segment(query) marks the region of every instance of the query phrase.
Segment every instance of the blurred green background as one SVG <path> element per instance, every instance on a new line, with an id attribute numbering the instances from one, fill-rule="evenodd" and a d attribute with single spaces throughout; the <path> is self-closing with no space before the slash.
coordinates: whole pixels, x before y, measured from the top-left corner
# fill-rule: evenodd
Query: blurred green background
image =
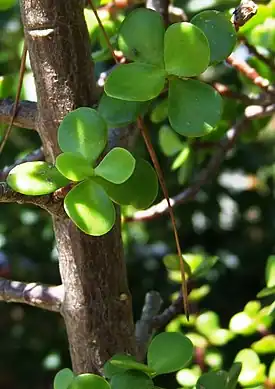
<path id="1" fill-rule="evenodd" d="M 208 256 L 218 256 L 218 261 L 204 277 L 195 281 L 194 288 L 204 287 L 193 300 L 192 307 L 197 316 L 208 311 L 216 312 L 221 328 L 228 329 L 232 316 L 243 311 L 246 304 L 256 299 L 256 295 L 266 284 L 265 269 L 268 257 L 275 253 L 274 159 L 275 155 L 275 134 L 274 122 L 269 119 L 261 119 L 253 122 L 240 138 L 235 149 L 229 155 L 211 184 L 203 187 L 196 199 L 175 209 L 182 247 L 185 253 L 195 254 L 204 259 Z M 0 303 L 0 389 L 50 388 L 52 384 L 52 378 L 57 370 L 70 364 L 67 341 L 62 319 L 56 314 L 21 305 Z M 59 284 L 58 263 L 50 217 L 43 211 L 32 207 L 7 204 L 0 204 L 0 276 L 31 282 L 36 281 L 51 284 Z M 135 321 L 139 318 L 146 292 L 155 289 L 161 293 L 165 306 L 169 305 L 173 293 L 178 291 L 177 272 L 167 271 L 163 261 L 165 255 L 176 252 L 170 221 L 167 214 L 147 222 L 133 222 L 123 224 L 123 233 L 130 288 L 132 292 Z M 251 347 L 252 343 L 273 332 L 274 326 L 265 313 L 260 332 L 260 325 L 239 335 L 222 334 L 220 341 L 211 340 L 207 333 L 203 334 L 206 324 L 200 325 L 193 316 L 189 329 L 182 317 L 171 324 L 168 330 L 181 329 L 202 335 L 197 339 L 198 349 L 204 350 L 202 357 L 196 355 L 193 362 L 195 373 L 198 366 L 206 371 L 211 366 L 229 369 L 238 351 Z M 0 98 L 14 98 L 17 86 L 23 35 L 18 4 L 13 0 L 0 0 Z M 154 144 L 161 162 L 170 194 L 175 195 L 187 187 L 206 164 L 216 148 L 199 148 L 189 145 L 188 154 L 180 168 L 174 172 L 171 168 L 176 155 L 167 157 L 159 139 L 161 128 L 168 123 L 166 118 L 162 121 L 153 109 L 146 117 Z M 39 147 L 39 139 L 35 131 L 14 128 L 0 160 L 0 168 L 10 164 L 18 157 Z M 275 36 L 266 19 L 275 20 L 273 4 L 269 8 L 263 5 L 255 27 L 251 21 L 246 33 L 252 43 L 263 46 L 265 55 L 272 57 L 275 50 Z M 221 63 L 205 75 L 209 81 L 220 81 L 236 91 L 256 94 L 260 91 L 236 71 Z M 175 5 L 184 9 L 189 17 L 204 9 L 227 11 L 238 4 L 234 1 L 176 0 Z M 243 103 L 230 99 L 224 99 L 224 111 L 223 118 L 216 132 L 207 139 L 217 142 L 243 112 Z M 90 43 L 94 52 L 105 48 L 92 15 L 87 11 L 88 26 L 93 38 Z M 36 96 L 32 75 L 28 62 L 21 99 L 36 101 Z M 274 74 L 266 65 L 251 57 L 250 62 L 269 80 L 274 81 Z M 158 382 L 160 386 L 173 389 L 181 386 L 174 375 L 167 375 Z M 261 362 L 267 366 L 266 375 L 275 353 L 275 339 L 268 352 L 260 353 Z M 109 67 L 111 62 L 107 53 L 105 62 L 99 60 L 96 64 L 97 76 Z M 115 28 L 121 19 L 120 13 L 115 20 L 107 20 L 108 32 L 113 36 Z M 143 157 L 148 158 L 144 145 L 139 139 L 134 150 Z M 206 358 L 204 340 L 212 357 Z M 263 306 L 270 304 L 271 300 L 263 300 Z M 0 124 L 0 136 L 6 127 Z M 260 382 L 255 387 L 264 388 Z M 124 209 L 128 215 L 131 209 Z M 241 55 L 247 54 L 244 48 Z"/>

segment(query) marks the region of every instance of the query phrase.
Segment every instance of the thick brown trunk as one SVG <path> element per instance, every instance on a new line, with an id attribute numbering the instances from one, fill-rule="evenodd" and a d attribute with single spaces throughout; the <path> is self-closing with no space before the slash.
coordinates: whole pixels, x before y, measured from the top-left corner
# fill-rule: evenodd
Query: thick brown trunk
<path id="1" fill-rule="evenodd" d="M 62 312 L 65 320 L 74 372 L 101 372 L 103 363 L 113 354 L 119 352 L 135 352 L 131 299 L 128 288 L 121 239 L 119 217 L 115 228 L 105 236 L 98 238 L 90 237 L 78 231 L 69 220 L 61 216 L 54 219 L 54 226 L 59 256 L 61 278 L 65 288 L 65 300 Z M 83 15 L 83 2 L 79 0 L 21 0 L 22 19 L 36 85 L 38 102 L 38 130 L 42 140 L 47 160 L 53 162 L 59 151 L 56 137 L 58 125 L 67 112 L 80 106 L 92 106 L 96 100 L 96 90 L 87 29 Z"/>

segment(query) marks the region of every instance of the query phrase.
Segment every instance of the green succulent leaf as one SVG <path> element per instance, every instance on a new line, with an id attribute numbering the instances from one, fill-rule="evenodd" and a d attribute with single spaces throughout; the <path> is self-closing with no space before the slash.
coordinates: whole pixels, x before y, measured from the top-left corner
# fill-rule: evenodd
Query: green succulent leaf
<path id="1" fill-rule="evenodd" d="M 168 116 L 168 98 L 165 98 L 159 101 L 158 101 L 154 107 L 151 112 L 150 118 L 152 122 L 157 124 L 164 121 Z"/>
<path id="2" fill-rule="evenodd" d="M 154 389 L 154 384 L 151 378 L 146 374 L 140 371 L 133 370 L 129 370 L 123 373 L 114 375 L 111 379 L 111 388 L 114 389 L 130 389 L 128 388 L 135 389 Z"/>
<path id="3" fill-rule="evenodd" d="M 137 362 L 134 356 L 123 354 L 116 354 L 106 362 L 104 366 L 104 376 L 109 379 L 113 376 L 117 374 L 121 373 L 128 369 L 129 363 L 133 362 Z M 118 364 L 113 364 L 113 361 L 119 361 L 122 363 Z"/>
<path id="4" fill-rule="evenodd" d="M 208 338 L 211 344 L 215 346 L 222 346 L 228 343 L 234 336 L 234 334 L 230 331 L 227 329 L 222 328 L 218 328 L 208 334 Z"/>
<path id="5" fill-rule="evenodd" d="M 112 200 L 117 203 L 121 205 L 131 205 L 138 209 L 146 209 L 152 204 L 156 197 L 158 192 L 158 180 L 155 171 L 150 164 L 146 161 L 141 159 L 137 159 L 134 171 L 130 178 L 124 183 L 119 185 L 113 184 L 99 177 L 96 178 L 98 183 L 103 186 L 106 191 Z"/>
<path id="6" fill-rule="evenodd" d="M 185 336 L 179 332 L 163 332 L 156 336 L 151 342 L 149 346 L 147 356 L 148 366 L 152 369 L 158 374 L 164 374 L 176 371 L 185 367 L 189 363 L 192 358 L 193 354 L 193 345 L 191 341 Z"/>
<path id="7" fill-rule="evenodd" d="M 211 86 L 196 80 L 183 80 L 175 79 L 170 81 L 169 94 L 169 120 L 172 128 L 180 134 L 189 137 L 199 137 L 209 134 L 215 127 L 220 119 L 222 111 L 222 99 L 218 92 L 214 90 Z"/>
<path id="8" fill-rule="evenodd" d="M 266 369 L 265 365 L 261 364 L 258 356 L 254 350 L 248 349 L 242 349 L 237 355 L 235 359 L 236 362 L 242 362 L 242 367 L 241 372 L 239 376 L 238 382 L 243 386 L 249 386 L 258 385 L 264 382 L 265 378 L 265 369 Z"/>
<path id="9" fill-rule="evenodd" d="M 196 322 L 196 327 L 198 331 L 207 337 L 211 335 L 211 333 L 219 329 L 220 328 L 219 319 L 218 315 L 215 312 L 211 311 L 207 311 L 198 316 Z"/>
<path id="10" fill-rule="evenodd" d="M 269 371 L 268 377 L 271 383 L 274 384 L 275 384 L 275 359 L 274 359 L 270 366 Z"/>
<path id="11" fill-rule="evenodd" d="M 228 376 L 226 389 L 235 389 L 237 385 L 239 376 L 242 368 L 242 364 L 239 362 L 234 362 L 228 373 Z"/>
<path id="12" fill-rule="evenodd" d="M 60 370 L 55 376 L 53 385 L 54 389 L 68 389 L 68 388 L 74 379 L 75 378 L 74 374 L 70 369 L 66 368 Z"/>
<path id="13" fill-rule="evenodd" d="M 42 195 L 51 193 L 60 188 L 68 185 L 70 181 L 66 178 L 52 165 L 46 162 L 37 161 L 35 162 L 28 162 L 18 165 L 11 170 L 7 178 L 7 184 L 14 190 L 22 194 L 29 195 Z"/>
<path id="14" fill-rule="evenodd" d="M 111 150 L 103 159 L 95 169 L 95 174 L 114 184 L 121 184 L 130 178 L 135 168 L 135 159 L 130 152 L 123 148 L 116 147 Z"/>
<path id="15" fill-rule="evenodd" d="M 105 148 L 107 141 L 107 127 L 105 122 L 98 113 L 98 112 L 91 108 L 85 107 L 81 107 L 67 114 L 61 123 L 58 130 L 58 142 L 60 147 L 63 152 L 75 152 L 80 153 L 83 157 L 92 162 L 96 160 Z"/>
<path id="16" fill-rule="evenodd" d="M 191 165 L 192 159 L 192 151 L 188 143 L 186 142 L 184 143 L 182 143 L 182 147 L 180 152 L 177 156 L 173 162 L 172 167 L 171 165 L 171 170 L 173 170 L 173 171 L 178 169 L 184 165 L 184 167 L 191 170 L 192 163 Z"/>
<path id="17" fill-rule="evenodd" d="M 190 369 L 183 369 L 177 372 L 176 377 L 178 383 L 183 387 L 188 387 L 192 388 L 195 386 L 199 376 L 200 376 L 201 372 L 201 371 L 196 365 L 194 368 Z"/>
<path id="18" fill-rule="evenodd" d="M 205 71 L 209 64 L 210 58 L 210 52 L 208 40 L 202 31 L 194 25 L 186 22 L 172 24 L 166 31 L 164 41 L 164 54 L 165 68 L 168 74 L 175 75 L 181 77 L 193 77 L 199 75 Z"/>
<path id="19" fill-rule="evenodd" d="M 15 6 L 16 2 L 17 4 L 16 0 L 1 0 L 0 7 L 0 11 L 6 11 Z"/>
<path id="20" fill-rule="evenodd" d="M 134 122 L 138 116 L 144 114 L 148 107 L 149 103 L 147 102 L 128 101 L 114 98 L 109 96 L 104 93 L 99 103 L 98 110 L 99 114 L 101 115 L 108 125 L 108 126 L 112 128 L 117 127 L 121 127 Z"/>
<path id="21" fill-rule="evenodd" d="M 190 302 L 197 302 L 201 300 L 209 294 L 211 290 L 210 285 L 209 287 L 208 283 L 197 288 L 193 288 L 191 292 L 189 293 L 188 297 Z"/>
<path id="22" fill-rule="evenodd" d="M 217 388 L 222 389 L 226 389 L 226 380 L 224 375 L 219 372 L 207 372 L 209 373 L 204 373 L 198 380 L 196 384 L 196 389 L 212 389 Z"/>
<path id="23" fill-rule="evenodd" d="M 266 286 L 269 287 L 275 287 L 275 256 L 271 255 L 273 256 L 269 256 L 266 266 L 265 276 L 266 280 Z"/>
<path id="24" fill-rule="evenodd" d="M 204 278 L 211 269 L 217 262 L 218 261 L 218 257 L 214 256 L 206 256 L 202 262 L 196 267 L 193 273 L 193 276 L 195 279 Z"/>
<path id="25" fill-rule="evenodd" d="M 275 293 L 275 286 L 267 288 L 265 288 L 260 291 L 257 295 L 258 298 L 262 298 L 267 296 L 274 295 Z"/>
<path id="26" fill-rule="evenodd" d="M 250 335 L 256 332 L 256 322 L 254 318 L 249 315 L 245 312 L 239 312 L 232 317 L 229 324 L 229 327 L 231 331 L 237 334 L 246 335 Z"/>
<path id="27" fill-rule="evenodd" d="M 208 40 L 210 48 L 210 62 L 214 63 L 222 61 L 228 57 L 233 50 L 237 40 L 236 33 L 232 23 L 223 13 L 216 11 L 209 10 L 211 11 L 204 11 L 198 14 L 191 19 L 191 23 L 195 25 L 203 31 Z"/>
<path id="28" fill-rule="evenodd" d="M 102 187 L 93 180 L 89 179 L 80 183 L 72 189 L 70 191 L 66 196 L 64 202 L 64 207 L 67 214 L 70 218 L 77 226 L 77 227 L 88 235 L 99 236 L 106 234 L 113 226 L 115 222 L 115 209 L 110 199 Z"/>
<path id="29" fill-rule="evenodd" d="M 75 378 L 71 384 L 69 389 L 111 389 L 111 388 L 108 382 L 102 377 L 98 375 L 87 373 L 83 374 L 81 374 L 76 377 Z"/>
<path id="30" fill-rule="evenodd" d="M 183 142 L 179 138 L 175 132 L 169 127 L 171 126 L 164 125 L 160 128 L 159 135 L 159 140 L 160 146 L 163 152 L 166 156 L 172 156 L 178 153 L 178 152 L 182 150 L 183 146 Z"/>
<path id="31" fill-rule="evenodd" d="M 251 346 L 254 351 L 258 354 L 268 354 L 270 353 L 275 354 L 275 335 L 266 335 L 258 341 L 254 342 Z"/>
<path id="32" fill-rule="evenodd" d="M 159 13 L 155 12 L 155 11 L 143 8 L 138 8 L 130 13 L 124 20 L 120 28 L 118 42 L 120 50 L 122 51 L 127 58 L 133 61 L 142 62 L 163 67 L 164 65 L 163 55 L 164 29 L 163 20 Z"/>
<path id="33" fill-rule="evenodd" d="M 88 177 L 93 175 L 94 171 L 90 163 L 81 154 L 77 153 L 70 152 L 66 152 L 61 154 L 57 156 L 55 165 L 58 170 L 63 176 L 72 181 L 81 181 Z"/>
<path id="34" fill-rule="evenodd" d="M 132 63 L 126 64 L 119 65 L 111 72 L 106 81 L 104 87 L 106 94 L 111 97 L 129 101 L 148 101 L 158 96 L 163 89 L 165 84 L 165 71 L 153 65 L 141 63 Z"/>
<path id="35" fill-rule="evenodd" d="M 154 374 L 155 372 L 146 365 L 141 363 L 137 362 L 134 357 L 123 354 L 116 354 L 105 364 L 104 369 L 105 374 L 107 378 L 110 378 L 116 374 L 118 374 L 128 370 L 132 370 L 141 371 L 146 373 L 150 375 Z"/>

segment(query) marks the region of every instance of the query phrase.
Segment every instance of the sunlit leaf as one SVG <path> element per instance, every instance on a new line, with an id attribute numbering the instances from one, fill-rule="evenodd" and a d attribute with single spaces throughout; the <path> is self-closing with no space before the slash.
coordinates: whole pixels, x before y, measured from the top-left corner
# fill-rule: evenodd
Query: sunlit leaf
<path id="1" fill-rule="evenodd" d="M 172 24 L 165 33 L 164 46 L 164 53 L 165 69 L 169 74 L 184 77 L 190 77 L 197 76 L 205 71 L 209 64 L 210 56 L 210 52 L 208 40 L 202 31 L 194 25 L 186 22 Z"/>
<path id="2" fill-rule="evenodd" d="M 55 165 L 59 172 L 65 177 L 70 180 L 75 181 L 80 181 L 94 174 L 94 171 L 91 165 L 82 155 L 78 153 L 67 152 L 61 154 L 57 156 Z"/>
<path id="3" fill-rule="evenodd" d="M 78 227 L 82 231 L 89 235 L 98 236 L 106 234 L 113 226 L 115 222 L 115 209 L 110 199 L 102 187 L 92 180 L 87 180 L 82 182 L 70 190 L 70 191 L 65 198 L 64 203 L 64 207 L 67 214 Z"/>
<path id="4" fill-rule="evenodd" d="M 234 362 L 242 362 L 242 367 L 241 372 L 239 376 L 238 382 L 243 386 L 251 386 L 260 384 L 264 382 L 265 378 L 265 369 L 266 369 L 265 365 L 261 364 L 258 356 L 253 350 L 249 349 L 242 349 L 237 355 Z"/>
<path id="5" fill-rule="evenodd" d="M 273 256 L 269 256 L 266 266 L 265 274 L 266 282 L 266 286 L 269 287 L 275 287 L 275 256 L 271 255 Z"/>
<path id="6" fill-rule="evenodd" d="M 270 354 L 275 354 L 275 335 L 266 335 L 259 340 L 253 343 L 252 342 L 251 348 L 256 352 L 259 354 L 267 354 L 272 353 Z"/>
<path id="7" fill-rule="evenodd" d="M 67 114 L 61 123 L 58 130 L 58 142 L 60 147 L 63 152 L 76 152 L 81 154 L 88 160 L 92 162 L 96 160 L 105 148 L 107 140 L 107 127 L 105 122 L 98 113 L 98 112 L 91 108 L 85 107 L 81 107 Z"/>
<path id="8" fill-rule="evenodd" d="M 237 334 L 248 335 L 253 334 L 256 330 L 256 323 L 253 317 L 249 316 L 246 312 L 240 312 L 236 314 L 231 318 L 229 325 L 230 330 Z"/>
<path id="9" fill-rule="evenodd" d="M 123 148 L 116 147 L 111 150 L 103 159 L 95 169 L 95 174 L 114 184 L 121 184 L 129 179 L 133 172 L 135 168 L 135 159 L 130 152 Z"/>
<path id="10" fill-rule="evenodd" d="M 48 194 L 53 192 L 59 188 L 66 186 L 70 181 L 66 178 L 52 165 L 45 162 L 39 161 L 34 162 L 28 162 L 18 165 L 11 170 L 7 178 L 7 184 L 14 190 L 22 194 L 29 195 L 39 195 Z"/>

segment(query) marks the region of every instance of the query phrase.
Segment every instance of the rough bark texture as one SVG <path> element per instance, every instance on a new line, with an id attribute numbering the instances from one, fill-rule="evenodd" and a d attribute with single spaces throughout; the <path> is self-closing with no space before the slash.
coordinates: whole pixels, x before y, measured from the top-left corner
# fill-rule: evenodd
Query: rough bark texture
<path id="1" fill-rule="evenodd" d="M 67 331 L 74 372 L 93 372 L 100 373 L 104 362 L 113 354 L 119 352 L 127 352 L 134 353 L 135 347 L 132 314 L 131 298 L 128 290 L 120 231 L 119 221 L 111 232 L 101 238 L 92 238 L 78 231 L 69 220 L 62 216 L 54 218 L 54 225 L 59 255 L 61 277 L 65 290 L 64 304 L 62 309 Z M 47 160 L 54 161 L 59 151 L 56 137 L 58 125 L 67 112 L 80 106 L 92 106 L 97 98 L 87 30 L 83 15 L 83 2 L 79 0 L 21 0 L 22 18 L 37 90 L 38 102 L 38 119 L 37 124 Z"/>

